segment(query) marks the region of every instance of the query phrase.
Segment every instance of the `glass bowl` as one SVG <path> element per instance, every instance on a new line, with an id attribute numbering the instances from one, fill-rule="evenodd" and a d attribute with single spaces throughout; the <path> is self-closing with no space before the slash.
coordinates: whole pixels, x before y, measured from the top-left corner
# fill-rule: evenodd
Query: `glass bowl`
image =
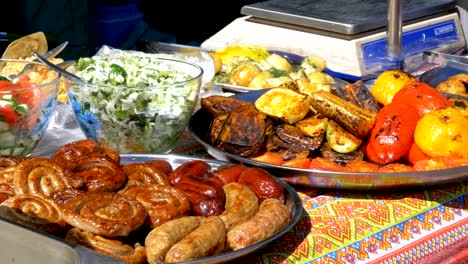
<path id="1" fill-rule="evenodd" d="M 160 58 L 144 57 L 137 57 L 133 55 L 126 55 L 116 58 L 93 57 L 79 59 L 71 71 L 82 78 L 86 83 L 69 80 L 68 95 L 74 114 L 81 129 L 87 137 L 117 150 L 121 153 L 167 153 L 174 147 L 181 134 L 186 128 L 194 111 L 199 95 L 203 70 L 197 65 L 177 60 Z"/>
<path id="2" fill-rule="evenodd" d="M 29 156 L 44 134 L 49 124 L 52 115 L 55 110 L 57 104 L 56 100 L 59 88 L 61 76 L 60 74 L 39 63 L 33 63 L 29 61 L 19 60 L 0 59 L 0 76 L 5 77 L 11 74 L 18 74 L 27 64 L 32 63 L 33 67 L 16 78 L 9 80 L 6 78 L 1 78 L 0 83 L 0 155 Z"/>

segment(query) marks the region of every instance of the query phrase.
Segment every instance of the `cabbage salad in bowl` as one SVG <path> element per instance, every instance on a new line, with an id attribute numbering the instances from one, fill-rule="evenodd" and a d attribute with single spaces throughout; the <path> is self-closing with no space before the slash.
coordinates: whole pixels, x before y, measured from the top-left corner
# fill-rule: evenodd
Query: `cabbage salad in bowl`
<path id="1" fill-rule="evenodd" d="M 113 148 L 122 153 L 165 153 L 171 150 L 186 127 L 192 115 L 199 95 L 203 70 L 198 65 L 176 60 L 134 55 L 126 53 L 116 57 L 101 57 L 97 56 L 79 59 L 71 71 L 84 80 L 86 84 L 70 80 L 71 85 L 68 91 L 69 100 L 78 123 L 86 136 Z"/>

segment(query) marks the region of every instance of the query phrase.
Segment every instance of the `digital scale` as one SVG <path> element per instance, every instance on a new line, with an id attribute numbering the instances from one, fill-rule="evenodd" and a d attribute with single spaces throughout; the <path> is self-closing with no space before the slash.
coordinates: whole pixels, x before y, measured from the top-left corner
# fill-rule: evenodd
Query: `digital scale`
<path id="1" fill-rule="evenodd" d="M 202 43 L 201 47 L 213 50 L 231 45 L 256 45 L 272 50 L 279 50 L 304 56 L 317 55 L 327 60 L 327 70 L 331 75 L 348 80 L 364 79 L 385 69 L 388 60 L 387 53 L 387 34 L 388 0 L 332 0 L 328 1 L 310 0 L 270 0 L 241 7 L 242 17 L 236 19 L 207 40 Z M 434 50 L 447 53 L 452 53 L 465 47 L 465 41 L 459 17 L 454 0 L 412 0 L 402 2 L 401 19 L 402 23 L 401 34 L 401 55 L 404 60 L 404 69 L 410 69 L 421 61 L 422 53 L 427 50 Z"/>

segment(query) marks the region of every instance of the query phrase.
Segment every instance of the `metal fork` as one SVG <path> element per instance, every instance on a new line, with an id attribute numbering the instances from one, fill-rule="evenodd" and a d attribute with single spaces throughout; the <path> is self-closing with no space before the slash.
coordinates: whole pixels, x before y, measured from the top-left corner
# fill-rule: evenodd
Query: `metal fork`
<path id="1" fill-rule="evenodd" d="M 9 74 L 7 77 L 10 81 L 16 78 L 21 75 L 26 75 L 32 71 L 37 62 L 41 62 L 37 58 L 32 61 L 34 63 L 29 63 L 25 65 L 23 69 L 18 73 L 14 74 Z M 66 47 L 68 43 L 68 41 L 66 41 L 61 44 L 53 49 L 44 54 L 43 57 L 47 58 L 48 59 L 53 58 L 59 54 Z"/>

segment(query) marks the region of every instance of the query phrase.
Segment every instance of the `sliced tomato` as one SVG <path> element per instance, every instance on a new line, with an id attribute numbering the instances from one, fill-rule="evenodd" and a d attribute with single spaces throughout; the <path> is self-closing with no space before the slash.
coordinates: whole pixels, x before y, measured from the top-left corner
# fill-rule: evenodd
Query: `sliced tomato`
<path id="1" fill-rule="evenodd" d="M 460 165 L 454 160 L 448 157 L 432 157 L 432 158 L 425 160 L 421 160 L 417 161 L 413 164 L 413 168 L 417 171 L 433 170 L 437 170 L 456 167 Z"/>
<path id="2" fill-rule="evenodd" d="M 360 160 L 352 160 L 347 162 L 346 167 L 349 171 L 356 172 L 373 172 L 378 170 L 379 169 L 379 165 L 374 163 Z"/>
<path id="3" fill-rule="evenodd" d="M 14 97 L 21 103 L 23 104 L 27 104 L 30 108 L 33 108 L 39 104 L 41 99 L 41 93 L 39 89 L 30 89 L 16 93 L 14 93 Z M 10 87 L 12 88 L 10 89 L 15 89 L 30 88 L 35 86 L 37 85 L 31 82 L 29 76 L 25 75 L 22 75 L 18 77 L 18 82 Z"/>
<path id="4" fill-rule="evenodd" d="M 298 157 L 284 162 L 282 165 L 285 166 L 297 168 L 309 168 L 310 166 L 311 161 L 309 158 L 305 157 Z"/>
<path id="5" fill-rule="evenodd" d="M 10 105 L 0 101 L 0 120 L 6 121 L 10 126 L 15 126 L 19 116 L 18 115 Z"/>
<path id="6" fill-rule="evenodd" d="M 9 89 L 10 85 L 11 87 L 11 82 L 6 80 L 2 80 L 1 82 L 0 80 L 0 90 L 5 90 Z"/>
<path id="7" fill-rule="evenodd" d="M 381 172 L 407 172 L 414 171 L 416 170 L 412 167 L 404 164 L 398 163 L 391 163 L 382 166 L 376 171 Z"/>
<path id="8" fill-rule="evenodd" d="M 268 152 L 266 152 L 259 156 L 251 158 L 253 160 L 266 163 L 277 165 L 281 165 L 285 162 L 284 161 L 283 157 L 279 154 L 272 152 L 266 151 Z"/>
<path id="9" fill-rule="evenodd" d="M 311 159 L 310 167 L 308 168 L 313 169 L 328 171 L 348 171 L 347 168 L 342 166 L 337 163 L 332 161 L 325 158 L 320 157 L 316 157 L 316 158 Z"/>

